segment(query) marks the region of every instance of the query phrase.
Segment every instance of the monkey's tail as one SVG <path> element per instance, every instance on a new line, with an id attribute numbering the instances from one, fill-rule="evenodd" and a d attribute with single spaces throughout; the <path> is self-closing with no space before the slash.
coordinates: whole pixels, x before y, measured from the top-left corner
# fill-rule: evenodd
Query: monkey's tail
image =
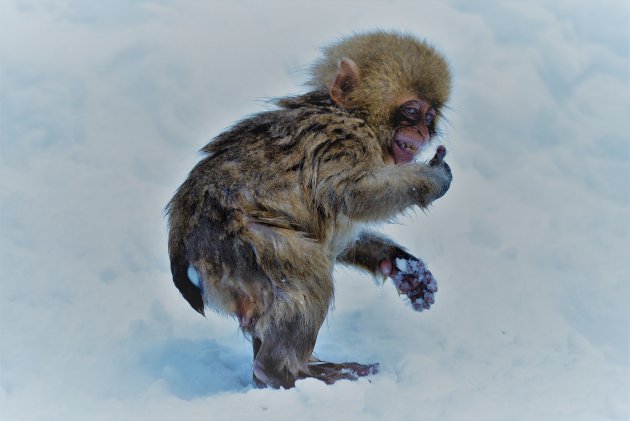
<path id="1" fill-rule="evenodd" d="M 173 279 L 175 285 L 182 295 L 194 310 L 205 316 L 204 309 L 204 303 L 202 293 L 202 281 L 197 274 L 196 285 L 189 276 L 189 264 L 185 256 L 180 253 L 174 252 L 170 253 L 171 267 L 171 271 Z"/>

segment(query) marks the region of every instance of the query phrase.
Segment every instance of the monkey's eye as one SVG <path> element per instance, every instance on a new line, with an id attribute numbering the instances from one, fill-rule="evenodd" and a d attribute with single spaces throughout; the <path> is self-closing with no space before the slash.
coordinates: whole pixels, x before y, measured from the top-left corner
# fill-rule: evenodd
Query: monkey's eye
<path id="1" fill-rule="evenodd" d="M 406 106 L 404 107 L 403 108 L 403 112 L 409 116 L 415 118 L 418 116 L 419 111 L 416 107 L 410 106 Z"/>
<path id="2" fill-rule="evenodd" d="M 434 114 L 430 113 L 426 113 L 425 116 L 425 122 L 427 125 L 431 123 L 434 120 L 435 116 Z"/>

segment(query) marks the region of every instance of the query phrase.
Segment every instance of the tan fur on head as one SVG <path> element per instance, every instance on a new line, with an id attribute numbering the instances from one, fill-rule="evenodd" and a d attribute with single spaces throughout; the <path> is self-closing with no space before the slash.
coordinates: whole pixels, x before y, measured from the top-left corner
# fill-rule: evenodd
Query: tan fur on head
<path id="1" fill-rule="evenodd" d="M 357 64 L 361 74 L 359 83 L 353 90 L 347 103 L 349 107 L 363 109 L 369 112 L 371 122 L 377 124 L 386 124 L 397 99 L 413 96 L 428 101 L 438 109 L 446 103 L 450 94 L 451 78 L 448 64 L 443 56 L 427 43 L 407 34 L 382 32 L 378 31 L 349 37 L 324 49 L 323 57 L 312 66 L 312 78 L 308 84 L 319 90 L 328 90 L 335 79 L 340 61 L 347 57 Z"/>

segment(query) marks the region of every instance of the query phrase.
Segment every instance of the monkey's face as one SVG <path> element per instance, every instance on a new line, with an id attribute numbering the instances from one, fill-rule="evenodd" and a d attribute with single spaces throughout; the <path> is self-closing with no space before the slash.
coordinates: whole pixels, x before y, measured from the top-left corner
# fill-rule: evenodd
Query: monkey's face
<path id="1" fill-rule="evenodd" d="M 389 152 L 392 156 L 396 164 L 405 164 L 413 161 L 417 155 L 428 143 L 435 130 L 434 121 L 436 114 L 436 110 L 427 101 L 416 99 L 409 99 L 400 102 L 400 104 L 394 111 L 392 124 L 393 132 L 389 145 Z"/>

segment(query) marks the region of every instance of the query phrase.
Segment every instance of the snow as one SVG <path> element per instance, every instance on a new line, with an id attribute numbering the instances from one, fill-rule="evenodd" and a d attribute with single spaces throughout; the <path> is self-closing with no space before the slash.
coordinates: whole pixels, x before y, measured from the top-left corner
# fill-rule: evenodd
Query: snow
<path id="1" fill-rule="evenodd" d="M 195 268 L 191 265 L 190 265 L 187 270 L 187 274 L 188 278 L 192 284 L 199 288 L 201 284 L 199 274 Z"/>
<path id="2" fill-rule="evenodd" d="M 459 2 L 335 2 L 126 2 L 9 0 L 0 3 L 0 358 L 0 420 L 353 420 L 630 420 L 630 121 L 630 47 L 627 35 L 630 13 L 628 2 Z M 433 306 L 420 314 L 405 306 L 391 281 L 377 288 L 366 274 L 338 267 L 335 305 L 321 331 L 315 353 L 323 360 L 380 363 L 380 373 L 355 382 L 341 381 L 331 387 L 314 380 L 299 381 L 292 390 L 256 390 L 251 387 L 251 345 L 238 331 L 238 321 L 210 312 L 205 319 L 191 309 L 171 282 L 163 208 L 200 156 L 194 154 L 211 137 L 244 115 L 270 108 L 265 99 L 302 90 L 307 68 L 323 45 L 349 33 L 376 28 L 408 30 L 435 43 L 450 59 L 454 74 L 454 92 L 443 137 L 454 178 L 451 190 L 426 212 L 410 212 L 382 230 L 425 261 L 441 284 Z"/>

